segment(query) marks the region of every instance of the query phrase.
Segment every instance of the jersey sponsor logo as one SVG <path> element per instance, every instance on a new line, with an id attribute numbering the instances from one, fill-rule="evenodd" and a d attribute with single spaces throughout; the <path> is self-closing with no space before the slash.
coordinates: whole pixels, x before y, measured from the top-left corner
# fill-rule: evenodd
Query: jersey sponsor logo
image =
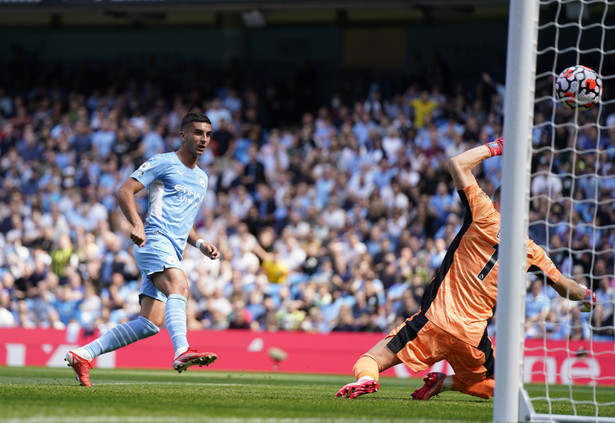
<path id="1" fill-rule="evenodd" d="M 174 187 L 176 191 L 180 193 L 180 201 L 194 203 L 201 203 L 204 199 L 205 195 L 193 190 L 190 188 L 180 184 L 176 184 Z"/>
<path id="2" fill-rule="evenodd" d="M 180 176 L 183 180 L 184 175 L 182 171 L 179 169 L 175 169 L 176 172 L 179 173 Z"/>
<path id="3" fill-rule="evenodd" d="M 167 263 L 172 264 L 176 264 L 178 260 L 176 257 L 169 255 L 171 256 L 167 256 L 166 261 Z"/>

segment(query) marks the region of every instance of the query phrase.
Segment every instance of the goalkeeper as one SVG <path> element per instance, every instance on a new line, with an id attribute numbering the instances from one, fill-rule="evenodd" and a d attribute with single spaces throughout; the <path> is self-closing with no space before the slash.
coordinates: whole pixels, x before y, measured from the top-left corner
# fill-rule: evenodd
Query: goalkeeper
<path id="1" fill-rule="evenodd" d="M 379 373 L 402 362 L 415 373 L 423 371 L 442 360 L 447 360 L 455 372 L 452 376 L 437 372 L 428 373 L 424 379 L 425 385 L 412 393 L 412 399 L 425 400 L 446 390 L 452 390 L 487 399 L 492 397 L 494 389 L 494 348 L 486 330 L 487 321 L 493 314 L 497 296 L 498 250 L 500 229 L 499 188 L 495 191 L 493 203 L 477 184 L 472 172 L 484 160 L 502 154 L 503 138 L 461 153 L 449 161 L 449 170 L 465 210 L 464 224 L 450 246 L 441 266 L 425 290 L 419 311 L 391 332 L 357 360 L 353 368 L 354 375 L 357 381 L 346 385 L 338 391 L 337 396 L 351 398 L 379 390 Z M 582 311 L 588 311 L 595 303 L 595 296 L 592 291 L 561 274 L 541 247 L 528 238 L 527 243 L 527 270 L 541 271 L 560 296 L 582 302 Z"/>

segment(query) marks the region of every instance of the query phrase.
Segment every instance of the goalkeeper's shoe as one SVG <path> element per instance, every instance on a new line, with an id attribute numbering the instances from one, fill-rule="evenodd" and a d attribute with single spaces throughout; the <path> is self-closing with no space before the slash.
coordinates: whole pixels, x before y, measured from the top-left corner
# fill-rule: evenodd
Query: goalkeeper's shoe
<path id="1" fill-rule="evenodd" d="M 377 392 L 379 388 L 379 383 L 374 380 L 365 380 L 359 383 L 359 381 L 347 384 L 338 391 L 336 395 L 338 397 L 351 398 L 349 399 L 355 398 L 361 395 Z"/>
<path id="2" fill-rule="evenodd" d="M 412 400 L 426 400 L 430 398 L 439 394 L 442 390 L 442 386 L 444 381 L 446 377 L 446 374 L 438 372 L 431 372 L 426 375 L 424 379 L 423 379 L 425 383 L 423 387 L 414 391 L 412 394 Z"/>
<path id="3" fill-rule="evenodd" d="M 189 367 L 195 365 L 203 366 L 203 365 L 207 366 L 212 363 L 217 359 L 217 355 L 213 353 L 209 352 L 199 352 L 194 349 L 190 348 L 189 349 L 177 357 L 173 362 L 173 369 L 180 373 L 185 370 Z"/>
<path id="4" fill-rule="evenodd" d="M 72 368 L 76 376 L 76 380 L 83 386 L 92 386 L 89 377 L 89 372 L 93 367 L 90 361 L 78 355 L 73 351 L 69 351 L 65 356 L 64 360 L 68 362 L 68 366 Z"/>

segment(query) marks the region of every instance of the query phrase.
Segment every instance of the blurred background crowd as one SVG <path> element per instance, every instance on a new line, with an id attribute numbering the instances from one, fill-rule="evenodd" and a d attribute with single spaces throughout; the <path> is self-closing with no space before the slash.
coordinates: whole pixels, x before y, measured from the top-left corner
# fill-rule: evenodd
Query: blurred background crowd
<path id="1" fill-rule="evenodd" d="M 183 264 L 192 286 L 188 309 L 188 329 L 288 330 L 325 333 L 332 331 L 387 331 L 418 311 L 423 290 L 438 268 L 463 219 L 463 209 L 446 168 L 450 157 L 502 134 L 503 85 L 486 73 L 477 75 L 472 83 L 458 83 L 445 67 L 432 66 L 429 74 L 417 74 L 399 86 L 355 75 L 353 92 L 331 92 L 324 101 L 316 96 L 318 82 L 308 62 L 283 85 L 235 63 L 206 78 L 190 66 L 161 73 L 153 62 L 141 73 L 126 72 L 120 67 L 84 63 L 80 66 L 32 68 L 28 62 L 15 57 L 0 92 L 0 327 L 47 327 L 61 329 L 71 325 L 100 332 L 137 314 L 140 273 L 133 259 L 130 226 L 117 207 L 116 188 L 143 162 L 153 155 L 179 148 L 178 124 L 187 111 L 202 111 L 212 120 L 213 142 L 199 164 L 209 174 L 209 191 L 196 224 L 199 235 L 222 251 L 222 260 L 210 261 L 188 245 Z M 526 285 L 526 336 L 559 339 L 613 338 L 615 211 L 611 199 L 615 197 L 615 115 L 597 107 L 576 117 L 551 101 L 536 104 L 529 236 L 546 249 L 560 270 L 595 290 L 601 305 L 592 313 L 580 313 L 576 304 L 562 299 L 536 274 L 518 283 Z M 488 196 L 500 184 L 500 158 L 485 161 L 476 176 Z M 538 94 L 551 95 L 551 80 L 537 87 Z M 144 194 L 138 204 L 144 216 L 148 209 Z"/>

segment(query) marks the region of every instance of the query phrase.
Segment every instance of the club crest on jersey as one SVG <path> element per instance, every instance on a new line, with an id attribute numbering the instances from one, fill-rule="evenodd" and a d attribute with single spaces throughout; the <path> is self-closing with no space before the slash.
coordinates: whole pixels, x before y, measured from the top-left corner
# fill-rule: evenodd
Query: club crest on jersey
<path id="1" fill-rule="evenodd" d="M 199 181 L 200 184 L 204 189 L 206 185 L 204 178 L 200 178 Z"/>
<path id="2" fill-rule="evenodd" d="M 166 262 L 170 264 L 176 264 L 178 260 L 177 259 L 176 257 L 170 255 L 166 258 Z"/>

